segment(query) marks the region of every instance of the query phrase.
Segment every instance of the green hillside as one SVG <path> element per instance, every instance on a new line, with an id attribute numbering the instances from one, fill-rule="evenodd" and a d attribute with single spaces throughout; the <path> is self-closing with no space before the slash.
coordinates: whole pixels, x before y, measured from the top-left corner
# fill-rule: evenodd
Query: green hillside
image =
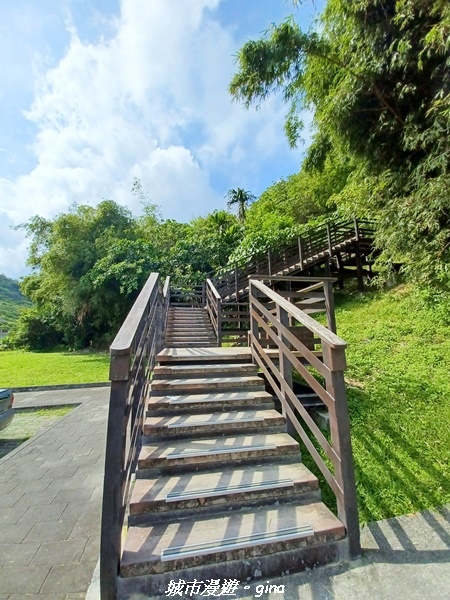
<path id="1" fill-rule="evenodd" d="M 8 330 L 17 319 L 23 306 L 29 305 L 29 301 L 21 294 L 18 282 L 9 278 L 2 274 L 0 274 L 0 329 L 4 330 Z"/>
<path id="2" fill-rule="evenodd" d="M 337 295 L 337 332 L 348 344 L 347 354 L 348 368 L 346 374 L 360 511 L 362 520 L 366 522 L 421 510 L 450 503 L 450 384 L 448 374 L 450 370 L 450 327 L 445 306 L 428 306 L 411 286 L 402 285 L 387 292 L 368 292 L 361 296 Z"/>

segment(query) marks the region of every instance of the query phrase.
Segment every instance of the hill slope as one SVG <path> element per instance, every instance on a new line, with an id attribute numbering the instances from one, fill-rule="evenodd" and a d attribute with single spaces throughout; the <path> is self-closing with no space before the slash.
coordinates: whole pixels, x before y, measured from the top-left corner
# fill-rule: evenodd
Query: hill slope
<path id="1" fill-rule="evenodd" d="M 9 278 L 2 274 L 0 274 L 0 329 L 8 330 L 18 317 L 20 313 L 21 308 L 30 304 L 28 300 L 21 294 L 18 282 Z"/>
<path id="2" fill-rule="evenodd" d="M 445 310 L 429 306 L 408 286 L 403 285 L 386 292 L 367 293 L 362 296 L 337 296 L 337 334 L 348 343 L 347 358 L 349 367 L 346 373 L 361 520 L 365 522 L 413 512 L 450 502 L 450 326 Z"/>

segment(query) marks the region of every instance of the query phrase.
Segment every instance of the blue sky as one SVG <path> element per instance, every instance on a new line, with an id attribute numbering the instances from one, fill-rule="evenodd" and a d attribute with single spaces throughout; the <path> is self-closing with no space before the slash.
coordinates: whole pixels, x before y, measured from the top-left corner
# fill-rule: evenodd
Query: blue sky
<path id="1" fill-rule="evenodd" d="M 130 190 L 136 176 L 153 202 L 160 205 L 163 217 L 186 220 L 225 206 L 224 195 L 230 187 L 243 187 L 258 195 L 272 182 L 299 169 L 303 149 L 290 150 L 283 136 L 283 122 L 286 108 L 278 97 L 270 100 L 259 111 L 246 109 L 231 101 L 226 88 L 235 69 L 234 56 L 244 41 L 257 37 L 274 22 L 278 22 L 293 13 L 306 29 L 326 0 L 306 0 L 295 10 L 289 0 L 41 0 L 17 0 L 3 3 L 0 27 L 0 266 L 0 271 L 13 278 L 26 274 L 27 243 L 21 230 L 12 229 L 36 214 L 49 218 L 67 210 L 74 202 L 94 205 L 105 198 L 112 198 L 138 214 L 140 206 Z"/>

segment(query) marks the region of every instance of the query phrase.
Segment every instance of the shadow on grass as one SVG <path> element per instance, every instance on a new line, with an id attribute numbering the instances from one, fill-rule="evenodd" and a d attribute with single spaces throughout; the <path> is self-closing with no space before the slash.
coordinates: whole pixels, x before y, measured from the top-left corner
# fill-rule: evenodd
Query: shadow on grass
<path id="1" fill-rule="evenodd" d="M 439 391 L 430 384 L 424 385 L 423 381 L 399 378 L 391 381 L 385 378 L 382 384 L 392 390 L 390 398 L 384 398 L 377 392 L 370 393 L 362 389 L 348 386 L 348 390 L 354 460 L 360 518 L 362 523 L 389 518 L 442 505 L 450 500 L 450 481 L 437 466 L 439 462 L 446 464 L 448 451 L 444 432 L 441 445 L 437 444 L 433 455 L 426 455 L 422 450 L 427 440 L 423 429 L 417 432 L 413 425 L 420 422 L 424 405 L 428 408 L 427 418 L 430 419 L 429 405 L 419 400 L 403 419 L 402 411 L 411 409 L 411 398 L 426 398 L 439 396 Z M 336 509 L 336 498 L 304 445 L 300 442 L 303 463 L 319 478 L 323 501 L 334 513 Z M 397 387 L 407 391 L 406 398 L 395 401 Z M 376 410 L 378 402 L 384 402 L 383 410 Z M 406 418 L 409 426 L 403 428 Z M 324 461 L 330 463 L 321 451 Z"/>
<path id="2" fill-rule="evenodd" d="M 450 482 L 436 466 L 435 462 L 423 454 L 419 449 L 425 441 L 419 437 L 412 440 L 413 428 L 407 434 L 403 425 L 402 409 L 410 409 L 409 398 L 418 398 L 425 395 L 437 395 L 438 391 L 427 383 L 425 392 L 423 382 L 419 381 L 398 379 L 394 384 L 408 390 L 407 400 L 386 406 L 385 415 L 368 413 L 372 411 L 374 401 L 380 401 L 376 394 L 370 394 L 360 389 L 350 388 L 348 393 L 350 406 L 354 452 L 355 472 L 357 482 L 360 517 L 363 522 L 392 517 L 441 505 L 450 499 Z M 414 412 L 407 415 L 405 419 L 420 422 L 423 403 L 418 401 Z M 444 456 L 435 455 L 436 460 L 446 460 Z M 391 418 L 386 416 L 391 410 Z"/>

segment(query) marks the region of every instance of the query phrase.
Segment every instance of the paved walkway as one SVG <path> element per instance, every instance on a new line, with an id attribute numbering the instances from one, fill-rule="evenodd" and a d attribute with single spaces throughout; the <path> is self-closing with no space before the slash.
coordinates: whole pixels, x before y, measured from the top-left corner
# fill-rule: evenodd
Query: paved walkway
<path id="1" fill-rule="evenodd" d="M 0 600 L 83 600 L 99 557 L 99 538 L 107 410 L 109 388 L 79 389 L 17 393 L 15 399 L 15 407 L 50 406 L 65 404 L 77 404 L 76 408 L 48 429 L 0 460 Z"/>
<path id="2" fill-rule="evenodd" d="M 264 600 L 450 600 L 450 505 L 438 511 L 426 511 L 417 514 L 371 523 L 362 529 L 363 558 L 357 561 L 324 567 L 304 573 L 271 580 L 268 584 L 277 585 L 285 585 L 284 593 L 263 593 L 260 597 Z M 268 585 L 265 581 L 252 583 L 247 593 L 243 590 L 235 597 L 244 600 L 254 600 L 264 588 L 257 589 L 258 585 Z"/>

